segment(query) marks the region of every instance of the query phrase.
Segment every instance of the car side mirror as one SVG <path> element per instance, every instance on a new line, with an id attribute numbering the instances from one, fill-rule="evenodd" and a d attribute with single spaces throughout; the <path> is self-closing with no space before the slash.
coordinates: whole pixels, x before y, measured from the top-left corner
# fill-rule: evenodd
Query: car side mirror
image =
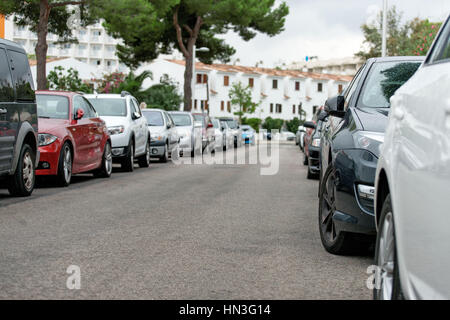
<path id="1" fill-rule="evenodd" d="M 328 116 L 328 113 L 324 111 L 321 111 L 318 117 L 318 121 L 325 121 Z"/>
<path id="2" fill-rule="evenodd" d="M 213 128 L 213 124 L 210 122 L 209 124 L 208 122 L 207 128 Z"/>
<path id="3" fill-rule="evenodd" d="M 75 120 L 79 120 L 83 118 L 84 114 L 84 112 L 80 107 L 76 112 L 75 116 L 74 117 Z"/>
<path id="4" fill-rule="evenodd" d="M 140 118 L 141 117 L 139 113 L 140 112 L 136 112 L 132 113 L 132 119 L 135 120 Z"/>
<path id="5" fill-rule="evenodd" d="M 340 117 L 344 117 L 345 113 L 344 107 L 345 103 L 345 99 L 344 96 L 336 96 L 329 99 L 325 102 L 324 111 L 333 116 Z"/>
<path id="6" fill-rule="evenodd" d="M 302 125 L 307 128 L 314 129 L 316 128 L 316 125 L 313 123 L 315 122 L 309 121 L 306 122 Z"/>

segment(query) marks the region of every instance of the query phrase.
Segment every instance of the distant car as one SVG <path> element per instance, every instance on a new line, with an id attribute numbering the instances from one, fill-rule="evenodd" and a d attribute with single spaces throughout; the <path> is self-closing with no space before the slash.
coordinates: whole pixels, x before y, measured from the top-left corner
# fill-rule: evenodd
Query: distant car
<path id="1" fill-rule="evenodd" d="M 202 144 L 202 138 L 201 125 L 196 127 L 194 118 L 191 113 L 187 112 L 177 111 L 170 111 L 169 114 L 175 124 L 177 133 L 180 139 L 179 146 L 182 151 L 187 150 L 192 157 L 201 152 Z"/>
<path id="2" fill-rule="evenodd" d="M 218 150 L 223 150 L 226 145 L 226 138 L 223 131 L 222 132 L 222 128 L 220 120 L 212 118 L 211 121 L 213 125 L 214 131 L 214 146 L 212 149 L 214 152 Z"/>
<path id="3" fill-rule="evenodd" d="M 192 113 L 194 120 L 202 125 L 202 149 L 207 152 L 209 148 L 210 150 L 214 144 L 214 140 L 215 136 L 213 125 L 209 116 L 205 113 Z"/>
<path id="4" fill-rule="evenodd" d="M 307 174 L 307 179 L 314 179 L 319 178 L 320 170 L 320 144 L 322 132 L 323 125 L 325 119 L 328 115 L 324 110 L 320 114 L 311 137 L 307 150 L 308 167 Z"/>
<path id="5" fill-rule="evenodd" d="M 111 137 L 113 161 L 121 164 L 122 169 L 126 171 L 134 171 L 134 160 L 137 159 L 140 167 L 148 167 L 150 163 L 150 136 L 147 127 L 147 121 L 143 116 L 137 100 L 126 91 L 121 94 L 90 94 L 84 96 L 93 106 L 102 120 L 104 120 L 106 124 Z"/>
<path id="6" fill-rule="evenodd" d="M 38 125 L 35 92 L 27 55 L 23 48 L 16 43 L 0 39 L 0 179 L 5 183 L 11 195 L 18 196 L 30 196 L 34 190 L 35 180 L 35 169 L 40 159 L 37 140 L 38 132 Z"/>
<path id="7" fill-rule="evenodd" d="M 255 145 L 256 141 L 256 131 L 249 125 L 241 125 L 242 135 L 242 139 L 243 139 L 245 144 L 248 144 Z"/>
<path id="8" fill-rule="evenodd" d="M 295 139 L 296 145 L 299 145 L 300 149 L 303 150 L 303 137 L 305 133 L 305 127 L 303 126 L 299 126 L 297 131 L 296 133 L 296 137 Z"/>
<path id="9" fill-rule="evenodd" d="M 107 178 L 111 176 L 112 168 L 112 155 L 111 142 L 105 122 L 99 118 L 93 106 L 80 94 L 71 92 L 53 91 L 37 91 L 36 96 L 39 121 L 39 150 L 41 155 L 37 172 L 37 176 L 48 176 L 55 177 L 59 186 L 68 186 L 74 174 L 89 172 L 93 172 L 95 176 Z"/>
<path id="10" fill-rule="evenodd" d="M 319 230 L 323 246 L 329 252 L 335 254 L 348 254 L 365 251 L 373 245 L 376 232 L 374 216 L 374 192 L 375 172 L 380 151 L 379 147 L 383 142 L 385 129 L 388 118 L 390 105 L 389 98 L 412 76 L 423 61 L 423 57 L 387 57 L 369 59 L 361 68 L 345 92 L 341 95 L 328 99 L 325 105 L 325 110 L 329 115 L 324 127 L 321 142 L 321 159 L 319 202 Z"/>
<path id="11" fill-rule="evenodd" d="M 232 118 L 222 117 L 218 119 L 221 121 L 226 121 L 229 127 L 232 131 L 234 136 L 234 147 L 237 148 L 243 145 L 242 132 L 242 131 L 238 122 Z"/>
<path id="12" fill-rule="evenodd" d="M 450 77 L 450 18 L 446 19 L 424 63 L 410 80 L 397 90 L 391 100 L 390 114 L 376 172 L 375 189 L 375 216 L 378 233 L 375 254 L 375 263 L 378 267 L 375 278 L 374 299 L 422 299 L 426 300 L 439 299 L 450 300 L 450 277 L 448 273 L 450 266 L 450 234 L 449 230 L 450 186 Z"/>
<path id="13" fill-rule="evenodd" d="M 291 132 L 284 128 L 283 127 L 280 131 L 280 140 L 292 141 L 295 140 L 295 134 Z"/>
<path id="14" fill-rule="evenodd" d="M 160 109 L 143 109 L 142 112 L 148 123 L 148 129 L 151 134 L 151 157 L 156 157 L 162 162 L 166 162 L 174 154 L 179 151 L 179 144 L 180 140 L 175 123 L 167 111 Z"/>
<path id="15" fill-rule="evenodd" d="M 225 151 L 229 149 L 234 147 L 234 136 L 233 131 L 229 128 L 228 123 L 227 121 L 220 121 L 221 129 L 223 133 L 224 144 L 223 149 Z"/>
<path id="16" fill-rule="evenodd" d="M 308 165 L 308 160 L 309 152 L 308 148 L 311 143 L 312 136 L 314 132 L 316 124 L 318 120 L 319 114 L 323 111 L 323 107 L 318 108 L 312 117 L 311 121 L 306 121 L 304 124 L 305 129 L 305 133 L 303 135 L 303 147 L 304 159 L 303 163 L 304 165 Z"/>

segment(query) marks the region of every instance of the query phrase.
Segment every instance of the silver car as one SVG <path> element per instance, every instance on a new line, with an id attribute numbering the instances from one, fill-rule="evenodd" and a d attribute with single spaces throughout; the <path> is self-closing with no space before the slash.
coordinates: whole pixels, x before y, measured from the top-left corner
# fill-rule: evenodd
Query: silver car
<path id="1" fill-rule="evenodd" d="M 224 143 L 223 150 L 225 151 L 229 149 L 234 147 L 234 135 L 232 129 L 228 126 L 228 122 L 226 121 L 220 121 L 221 129 L 223 136 Z"/>
<path id="2" fill-rule="evenodd" d="M 299 126 L 297 131 L 296 133 L 296 137 L 295 139 L 296 145 L 300 145 L 299 146 L 302 151 L 304 147 L 303 144 L 303 138 L 306 130 L 305 130 L 304 126 Z"/>
<path id="3" fill-rule="evenodd" d="M 172 156 L 173 152 L 178 152 L 179 138 L 175 124 L 167 111 L 160 109 L 143 109 L 142 113 L 147 120 L 148 124 L 148 129 L 151 136 L 150 146 L 151 152 L 151 157 L 159 158 L 161 162 L 165 162 Z"/>
<path id="4" fill-rule="evenodd" d="M 202 145 L 202 127 L 201 123 L 195 122 L 193 117 L 191 113 L 187 112 L 177 111 L 170 111 L 169 114 L 174 122 L 176 127 L 177 132 L 180 139 L 179 146 L 182 151 L 183 149 L 183 154 L 188 153 L 193 157 L 197 154 L 201 153 Z"/>
<path id="5" fill-rule="evenodd" d="M 242 132 L 240 126 L 237 121 L 232 118 L 219 118 L 220 121 L 226 121 L 230 129 L 232 130 L 234 138 L 234 146 L 235 148 L 239 147 L 243 145 Z"/>

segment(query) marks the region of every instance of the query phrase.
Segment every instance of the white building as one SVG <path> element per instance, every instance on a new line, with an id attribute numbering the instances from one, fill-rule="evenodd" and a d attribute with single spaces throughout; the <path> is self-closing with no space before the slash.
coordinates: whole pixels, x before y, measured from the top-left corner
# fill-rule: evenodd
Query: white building
<path id="1" fill-rule="evenodd" d="M 359 69 L 363 64 L 360 58 L 354 57 L 347 57 L 345 58 L 340 58 L 324 60 L 312 60 L 300 62 L 295 62 L 288 66 L 288 69 L 295 70 L 300 70 L 308 72 L 325 73 L 354 76 Z"/>
<path id="2" fill-rule="evenodd" d="M 192 104 L 192 112 L 201 112 L 202 107 L 209 112 L 210 116 L 224 116 L 233 117 L 239 106 L 232 106 L 230 102 L 229 91 L 234 82 L 242 82 L 245 86 L 249 85 L 252 89 L 253 101 L 261 103 L 254 114 L 245 116 L 250 117 L 257 117 L 263 119 L 267 117 L 277 118 L 288 120 L 298 117 L 301 109 L 306 112 L 306 119 L 310 119 L 315 109 L 323 105 L 327 98 L 338 94 L 353 77 L 292 71 L 219 64 L 208 65 L 196 62 L 195 87 Z M 145 70 L 150 70 L 153 74 L 153 80 L 148 80 L 144 84 L 145 88 L 159 82 L 160 78 L 165 74 L 179 83 L 180 92 L 183 88 L 185 63 L 181 60 L 172 60 L 158 59 L 152 63 L 141 67 L 137 70 L 137 74 Z"/>
<path id="3" fill-rule="evenodd" d="M 120 63 L 116 55 L 116 46 L 119 41 L 109 36 L 100 23 L 93 25 L 73 31 L 74 37 L 78 39 L 79 44 L 65 44 L 61 46 L 54 43 L 59 39 L 56 35 L 48 34 L 47 38 L 48 48 L 47 56 L 51 58 L 62 58 L 60 57 L 74 58 L 80 61 L 97 67 L 107 74 L 116 71 L 127 72 L 126 66 Z M 30 31 L 27 27 L 17 26 L 13 21 L 12 17 L 5 20 L 5 39 L 11 40 L 22 45 L 28 54 L 34 55 L 37 42 L 37 37 L 36 33 Z"/>

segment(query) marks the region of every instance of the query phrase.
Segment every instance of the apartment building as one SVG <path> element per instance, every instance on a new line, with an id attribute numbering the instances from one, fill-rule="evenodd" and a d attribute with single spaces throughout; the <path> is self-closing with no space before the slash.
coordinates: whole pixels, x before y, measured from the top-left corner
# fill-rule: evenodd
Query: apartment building
<path id="1" fill-rule="evenodd" d="M 317 107 L 322 106 L 327 98 L 338 94 L 351 81 L 352 77 L 345 76 L 272 69 L 220 64 L 207 65 L 202 63 L 196 63 L 196 72 L 194 76 L 195 85 L 191 111 L 198 112 L 204 110 L 214 117 L 225 116 L 234 117 L 234 113 L 238 111 L 238 106 L 232 105 L 229 96 L 229 91 L 233 83 L 239 82 L 251 88 L 254 102 L 259 102 L 260 104 L 255 113 L 245 116 L 263 118 L 269 117 L 290 120 L 299 116 L 303 109 L 306 113 L 306 119 L 310 119 Z M 184 81 L 184 70 L 185 62 L 181 60 L 171 60 L 159 59 L 142 67 L 136 71 L 150 70 L 153 74 L 153 80 L 149 80 L 143 85 L 146 87 L 158 82 L 161 77 L 166 74 L 179 83 L 180 90 L 182 90 Z"/>

